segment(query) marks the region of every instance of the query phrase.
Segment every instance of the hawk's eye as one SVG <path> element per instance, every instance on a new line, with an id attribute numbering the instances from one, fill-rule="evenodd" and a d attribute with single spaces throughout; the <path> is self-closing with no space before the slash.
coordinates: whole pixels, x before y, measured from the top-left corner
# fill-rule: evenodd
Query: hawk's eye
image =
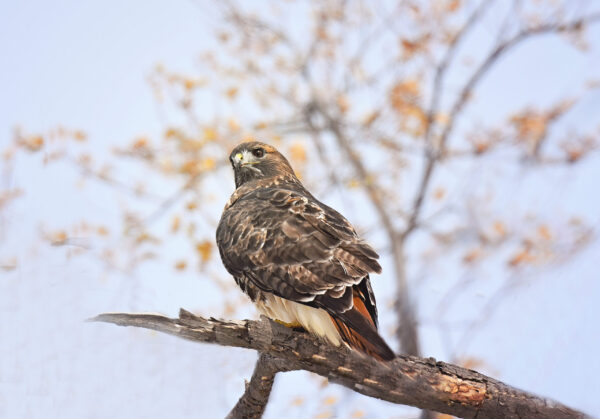
<path id="1" fill-rule="evenodd" d="M 257 148 L 252 150 L 252 153 L 255 157 L 260 158 L 264 156 L 264 149 L 260 148 Z"/>

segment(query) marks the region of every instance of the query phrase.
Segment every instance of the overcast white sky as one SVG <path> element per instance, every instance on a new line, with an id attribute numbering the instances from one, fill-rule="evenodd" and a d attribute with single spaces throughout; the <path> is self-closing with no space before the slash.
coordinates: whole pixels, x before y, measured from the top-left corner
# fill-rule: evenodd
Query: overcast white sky
<path id="1" fill-rule="evenodd" d="M 116 193 L 101 186 L 79 190 L 72 168 L 42 166 L 40 158 L 20 158 L 8 177 L 0 162 L 0 188 L 21 187 L 27 193 L 0 215 L 0 262 L 16 257 L 19 266 L 12 272 L 0 272 L 0 417 L 223 417 L 242 393 L 244 379 L 250 376 L 256 354 L 249 351 L 205 345 L 201 346 L 145 331 L 82 323 L 84 319 L 102 311 L 156 311 L 174 315 L 180 306 L 210 315 L 212 291 L 194 278 L 169 281 L 170 268 L 137 272 L 135 280 L 122 273 L 107 274 L 92 258 L 69 258 L 64 249 L 50 247 L 37 240 L 40 226 L 59 227 L 81 218 L 117 224 L 121 209 Z M 159 0 L 118 2 L 36 1 L 0 2 L 0 152 L 12 142 L 12 129 L 19 124 L 28 132 L 43 132 L 60 124 L 89 132 L 91 148 L 100 154 L 141 134 L 158 135 L 163 129 L 146 77 L 159 61 L 177 70 L 193 72 L 197 65 L 197 52 L 209 46 L 212 33 L 206 26 L 208 9 L 186 0 L 166 3 Z M 513 385 L 544 395 L 596 414 L 600 413 L 600 383 L 595 378 L 600 372 L 599 308 L 600 282 L 597 266 L 600 247 L 596 241 L 569 264 L 537 275 L 501 306 L 468 348 L 468 355 L 486 360 L 488 372 Z M 545 103 L 579 86 L 582 79 L 600 76 L 600 30 L 591 31 L 595 49 L 584 55 L 552 39 L 519 50 L 498 70 L 503 76 L 482 85 L 482 96 L 496 99 L 481 105 L 481 119 L 506 108 L 523 91 Z M 535 200 L 561 201 L 560 211 L 581 213 L 598 229 L 600 205 L 598 160 L 591 159 L 572 171 L 547 172 L 545 180 L 522 173 L 501 173 L 519 179 L 523 186 L 498 197 L 499 202 L 518 201 L 524 207 Z M 347 399 L 347 406 L 336 408 L 337 417 L 346 417 L 358 409 L 368 412 L 367 417 L 403 417 L 412 410 L 352 394 L 336 386 L 315 389 L 316 400 L 295 408 L 292 404 L 299 386 L 317 385 L 303 373 L 290 373 L 279 377 L 267 417 L 304 417 L 305 411 L 318 413 L 323 399 L 330 396 Z M 600 94 L 590 95 L 575 111 L 572 123 L 599 125 Z M 443 359 L 446 354 L 436 331 L 422 328 L 425 355 Z M 439 294 L 441 285 L 429 282 L 422 294 Z M 557 69 L 558 78 L 546 79 L 543 68 Z M 484 286 L 467 295 L 489 292 Z M 560 185 L 572 185 L 575 177 L 575 188 L 565 191 Z"/>

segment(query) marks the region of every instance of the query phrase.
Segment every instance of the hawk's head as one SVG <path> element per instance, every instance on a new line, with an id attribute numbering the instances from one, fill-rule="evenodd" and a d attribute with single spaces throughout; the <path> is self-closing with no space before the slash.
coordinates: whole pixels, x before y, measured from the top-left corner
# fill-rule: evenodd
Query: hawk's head
<path id="1" fill-rule="evenodd" d="M 233 167 L 235 179 L 236 188 L 251 180 L 264 179 L 283 176 L 288 176 L 297 181 L 293 171 L 287 159 L 273 147 L 264 143 L 254 141 L 239 144 L 231 153 L 229 159 Z"/>

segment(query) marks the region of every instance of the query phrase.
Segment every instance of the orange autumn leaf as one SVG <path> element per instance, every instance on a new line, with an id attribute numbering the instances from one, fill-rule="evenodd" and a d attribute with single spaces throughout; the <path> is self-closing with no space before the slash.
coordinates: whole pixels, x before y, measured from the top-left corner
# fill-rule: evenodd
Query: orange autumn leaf
<path id="1" fill-rule="evenodd" d="M 419 104 L 421 89 L 419 82 L 415 79 L 409 79 L 397 83 L 391 90 L 389 98 L 392 108 L 399 114 L 400 126 L 403 131 L 415 136 L 422 136 L 427 125 L 427 115 Z"/>
<path id="2" fill-rule="evenodd" d="M 352 179 L 347 182 L 347 187 L 351 189 L 353 189 L 357 188 L 362 184 L 356 179 Z"/>
<path id="3" fill-rule="evenodd" d="M 35 152 L 40 150 L 44 144 L 44 140 L 42 136 L 37 135 L 29 136 L 28 137 L 22 138 L 17 142 L 27 150 L 31 152 Z"/>
<path id="4" fill-rule="evenodd" d="M 193 176 L 198 175 L 199 173 L 213 169 L 216 167 L 216 162 L 211 158 L 207 158 L 201 161 L 193 160 L 189 160 L 183 163 L 179 170 L 180 173 L 187 174 Z"/>
<path id="5" fill-rule="evenodd" d="M 290 154 L 293 160 L 300 162 L 305 162 L 306 160 L 306 151 L 302 143 L 295 143 L 291 146 L 290 150 Z"/>
<path id="6" fill-rule="evenodd" d="M 220 41 L 224 43 L 228 42 L 231 36 L 229 33 L 225 32 L 220 32 L 217 36 L 219 40 Z"/>
<path id="7" fill-rule="evenodd" d="M 268 126 L 266 122 L 259 122 L 254 125 L 254 129 L 258 130 L 262 130 L 266 128 Z"/>
<path id="8" fill-rule="evenodd" d="M 23 190 L 21 189 L 11 189 L 4 191 L 0 192 L 0 210 L 6 205 L 13 200 L 23 195 Z"/>
<path id="9" fill-rule="evenodd" d="M 564 146 L 563 149 L 565 151 L 566 157 L 567 162 L 572 163 L 574 163 L 581 159 L 584 155 L 584 149 L 581 147 L 571 145 L 569 146 Z"/>
<path id="10" fill-rule="evenodd" d="M 171 227 L 171 231 L 172 233 L 176 233 L 179 230 L 180 226 L 180 221 L 181 221 L 179 216 L 174 216 L 172 220 Z"/>
<path id="11" fill-rule="evenodd" d="M 440 200 L 445 197 L 446 192 L 444 188 L 440 187 L 438 188 L 436 188 L 433 194 L 435 200 Z"/>
<path id="12" fill-rule="evenodd" d="M 546 135 L 548 120 L 547 116 L 533 111 L 527 111 L 520 115 L 512 116 L 511 121 L 515 127 L 517 132 L 517 138 L 522 141 L 527 141 L 536 142 Z"/>
<path id="13" fill-rule="evenodd" d="M 180 136 L 180 132 L 177 129 L 173 128 L 169 128 L 165 130 L 164 137 L 167 139 L 178 137 Z"/>
<path id="14" fill-rule="evenodd" d="M 235 119 L 231 118 L 228 121 L 228 126 L 230 130 L 235 132 L 239 131 L 241 127 L 240 126 L 238 122 Z"/>
<path id="15" fill-rule="evenodd" d="M 185 270 L 187 266 L 187 262 L 183 260 L 179 260 L 181 261 L 177 261 L 174 266 L 176 270 Z"/>
<path id="16" fill-rule="evenodd" d="M 201 141 L 192 139 L 179 138 L 181 150 L 185 152 L 191 151 L 192 152 L 200 150 L 203 146 L 205 144 Z"/>
<path id="17" fill-rule="evenodd" d="M 226 94 L 229 99 L 233 99 L 237 96 L 239 89 L 236 87 L 232 87 L 226 90 Z"/>
<path id="18" fill-rule="evenodd" d="M 479 259 L 482 255 L 483 251 L 479 248 L 475 248 L 471 250 L 470 250 L 464 254 L 462 259 L 464 263 L 472 263 Z"/>
<path id="19" fill-rule="evenodd" d="M 186 90 L 190 91 L 199 87 L 201 87 L 206 84 L 205 80 L 198 78 L 194 78 L 186 77 L 181 81 L 183 81 L 183 85 Z"/>
<path id="20" fill-rule="evenodd" d="M 490 147 L 492 145 L 488 142 L 474 142 L 473 145 L 475 154 L 480 155 L 487 151 Z"/>
<path id="21" fill-rule="evenodd" d="M 185 162 L 184 162 L 180 168 L 179 167 L 179 172 L 183 174 L 187 174 L 193 176 L 199 173 L 200 171 L 199 162 L 195 160 L 189 160 Z"/>
<path id="22" fill-rule="evenodd" d="M 392 89 L 392 95 L 398 100 L 404 101 L 408 100 L 412 101 L 419 97 L 421 89 L 419 82 L 415 79 L 410 79 L 398 82 Z"/>
<path id="23" fill-rule="evenodd" d="M 18 262 L 16 258 L 12 256 L 12 258 L 5 260 L 1 261 L 0 264 L 0 269 L 4 270 L 5 271 L 11 271 L 17 268 L 18 266 Z"/>
<path id="24" fill-rule="evenodd" d="M 60 246 L 66 244 L 68 237 L 67 233 L 63 230 L 53 232 L 49 237 L 49 241 L 50 240 L 52 246 Z"/>
<path id="25" fill-rule="evenodd" d="M 457 361 L 457 365 L 459 365 L 465 368 L 470 369 L 477 369 L 482 367 L 486 365 L 485 361 L 479 358 L 474 357 L 470 357 L 468 358 L 460 359 Z"/>
<path id="26" fill-rule="evenodd" d="M 512 267 L 516 267 L 524 264 L 531 263 L 535 261 L 535 257 L 531 254 L 530 249 L 524 248 L 513 255 L 507 263 Z"/>
<path id="27" fill-rule="evenodd" d="M 189 79 L 185 79 L 184 82 L 184 86 L 186 90 L 192 90 L 195 86 L 195 84 L 193 80 Z"/>
<path id="28" fill-rule="evenodd" d="M 450 0 L 447 5 L 445 9 L 449 12 L 455 12 L 459 9 L 461 5 L 461 1 L 459 0 Z"/>
<path id="29" fill-rule="evenodd" d="M 338 107 L 342 113 L 346 113 L 350 106 L 350 104 L 346 96 L 344 95 L 339 95 L 336 100 Z"/>
<path id="30" fill-rule="evenodd" d="M 544 225 L 540 225 L 538 228 L 538 235 L 545 240 L 549 240 L 552 239 L 552 235 L 548 226 Z"/>
<path id="31" fill-rule="evenodd" d="M 140 149 L 145 148 L 148 146 L 148 142 L 147 138 L 143 137 L 140 137 L 134 141 L 133 146 L 132 144 L 133 149 Z"/>
<path id="32" fill-rule="evenodd" d="M 493 129 L 489 130 L 481 131 L 476 131 L 468 134 L 466 139 L 472 146 L 473 154 L 480 155 L 488 151 L 493 147 L 503 141 L 505 134 L 497 129 Z"/>
<path id="33" fill-rule="evenodd" d="M 231 303 L 232 302 L 225 302 L 223 308 L 223 314 L 227 317 L 231 317 L 235 315 L 236 309 L 237 308 L 236 305 Z"/>
<path id="34" fill-rule="evenodd" d="M 209 157 L 202 160 L 201 165 L 203 170 L 211 170 L 215 168 L 216 167 L 216 163 L 214 159 Z"/>
<path id="35" fill-rule="evenodd" d="M 200 256 L 202 262 L 206 262 L 211 259 L 210 258 L 212 253 L 212 249 L 213 247 L 212 242 L 206 240 L 204 241 L 196 244 L 196 249 Z"/>
<path id="36" fill-rule="evenodd" d="M 11 147 L 6 149 L 2 152 L 2 159 L 6 162 L 11 161 L 15 154 L 15 149 Z"/>
<path id="37" fill-rule="evenodd" d="M 319 39 L 323 40 L 327 40 L 329 37 L 326 29 L 321 26 L 320 26 L 316 28 L 316 34 Z"/>
<path id="38" fill-rule="evenodd" d="M 440 113 L 435 114 L 434 119 L 437 123 L 444 125 L 449 123 L 450 119 L 450 116 L 446 113 L 438 112 Z"/>
<path id="39" fill-rule="evenodd" d="M 189 201 L 186 205 L 186 209 L 190 211 L 191 211 L 195 210 L 198 206 L 196 202 L 194 201 Z"/>
<path id="40" fill-rule="evenodd" d="M 142 232 L 136 237 L 135 242 L 136 244 L 149 243 L 156 244 L 160 243 L 160 239 L 156 238 L 158 237 L 153 236 L 146 232 Z"/>
<path id="41" fill-rule="evenodd" d="M 215 129 L 208 127 L 206 128 L 205 128 L 203 132 L 203 136 L 206 141 L 213 141 L 217 139 L 218 137 L 217 131 Z"/>
<path id="42" fill-rule="evenodd" d="M 495 221 L 493 225 L 493 229 L 498 235 L 502 237 L 506 235 L 506 229 L 504 225 L 501 221 Z"/>
<path id="43" fill-rule="evenodd" d="M 516 130 L 517 138 L 520 141 L 532 144 L 536 144 L 543 140 L 546 136 L 549 124 L 555 120 L 571 108 L 575 102 L 571 100 L 566 100 L 549 109 L 541 111 L 533 109 L 527 109 L 511 117 L 510 121 Z"/>
<path id="44" fill-rule="evenodd" d="M 410 57 L 411 56 L 419 49 L 419 45 L 418 42 L 411 41 L 407 39 L 402 39 L 401 42 L 402 47 L 406 56 Z"/>
<path id="45" fill-rule="evenodd" d="M 77 141 L 82 142 L 86 141 L 87 137 L 87 134 L 84 132 L 80 130 L 77 130 L 73 132 L 73 138 Z"/>
<path id="46" fill-rule="evenodd" d="M 107 236 L 109 234 L 109 230 L 105 227 L 103 226 L 99 226 L 97 229 L 97 234 L 101 236 Z"/>
<path id="47" fill-rule="evenodd" d="M 380 112 L 376 111 L 369 113 L 365 118 L 362 123 L 365 127 L 367 127 L 371 126 L 380 115 Z"/>
<path id="48" fill-rule="evenodd" d="M 416 39 L 408 39 L 404 38 L 400 40 L 400 44 L 402 48 L 402 59 L 409 60 L 417 54 L 423 51 L 426 51 L 431 37 L 429 34 L 427 34 Z"/>
<path id="49" fill-rule="evenodd" d="M 242 138 L 242 142 L 258 141 L 258 140 L 254 135 L 250 134 L 245 134 Z"/>

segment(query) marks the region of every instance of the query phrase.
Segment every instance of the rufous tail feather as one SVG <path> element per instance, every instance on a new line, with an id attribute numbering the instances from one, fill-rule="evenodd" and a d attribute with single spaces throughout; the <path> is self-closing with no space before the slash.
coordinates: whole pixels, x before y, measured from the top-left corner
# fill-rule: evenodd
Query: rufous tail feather
<path id="1" fill-rule="evenodd" d="M 395 358 L 395 354 L 383 339 L 377 332 L 375 324 L 364 303 L 360 297 L 356 293 L 353 297 L 354 305 L 352 309 L 339 315 L 331 315 L 331 318 L 342 339 L 352 348 L 371 356 L 379 360 L 387 361 Z"/>

